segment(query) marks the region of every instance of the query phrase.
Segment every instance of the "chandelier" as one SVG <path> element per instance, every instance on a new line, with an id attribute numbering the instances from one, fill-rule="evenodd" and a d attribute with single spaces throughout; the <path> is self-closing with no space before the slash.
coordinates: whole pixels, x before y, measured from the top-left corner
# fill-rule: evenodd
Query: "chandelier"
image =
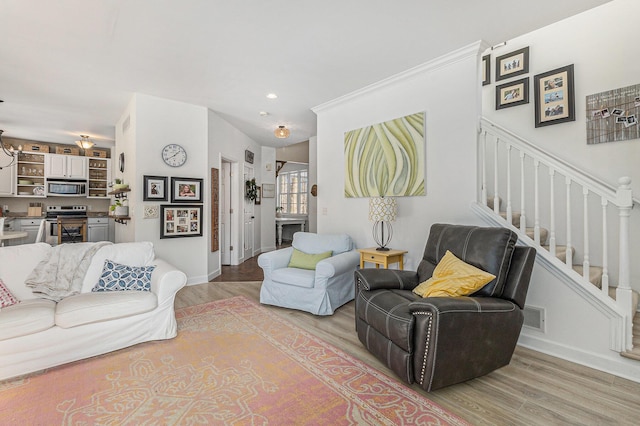
<path id="1" fill-rule="evenodd" d="M 89 136 L 85 135 L 80 135 L 81 139 L 74 142 L 79 146 L 79 147 L 85 150 L 88 149 L 92 148 L 95 144 L 91 141 L 89 140 Z"/>
<path id="2" fill-rule="evenodd" d="M 0 129 L 0 147 L 2 151 L 5 155 L 11 159 L 8 165 L 0 165 L 0 169 L 12 166 L 15 162 L 16 158 L 22 151 L 22 145 L 18 145 L 18 151 L 14 150 L 13 146 L 6 147 L 2 140 L 2 135 L 4 131 Z"/>

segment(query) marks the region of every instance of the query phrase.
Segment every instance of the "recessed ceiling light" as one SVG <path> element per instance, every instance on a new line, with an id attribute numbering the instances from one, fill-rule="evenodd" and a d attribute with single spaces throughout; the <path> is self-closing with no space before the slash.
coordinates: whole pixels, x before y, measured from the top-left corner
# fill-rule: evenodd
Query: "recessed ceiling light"
<path id="1" fill-rule="evenodd" d="M 265 111 L 260 111 L 259 114 L 261 116 L 265 116 L 269 115 L 269 113 Z"/>
<path id="2" fill-rule="evenodd" d="M 266 95 L 267 98 L 272 99 L 277 99 L 278 97 L 278 95 L 274 93 L 270 93 Z"/>

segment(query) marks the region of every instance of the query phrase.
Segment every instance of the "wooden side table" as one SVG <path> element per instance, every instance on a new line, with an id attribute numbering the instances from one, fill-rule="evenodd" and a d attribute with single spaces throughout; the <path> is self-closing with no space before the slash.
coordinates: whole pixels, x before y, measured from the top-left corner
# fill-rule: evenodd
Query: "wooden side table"
<path id="1" fill-rule="evenodd" d="M 405 250 L 395 250 L 391 249 L 387 251 L 379 251 L 374 247 L 370 248 L 358 249 L 360 253 L 360 268 L 363 269 L 365 262 L 370 262 L 375 264 L 377 269 L 382 266 L 386 269 L 388 269 L 389 264 L 399 263 L 399 270 L 403 270 L 404 264 L 404 254 L 408 252 Z"/>

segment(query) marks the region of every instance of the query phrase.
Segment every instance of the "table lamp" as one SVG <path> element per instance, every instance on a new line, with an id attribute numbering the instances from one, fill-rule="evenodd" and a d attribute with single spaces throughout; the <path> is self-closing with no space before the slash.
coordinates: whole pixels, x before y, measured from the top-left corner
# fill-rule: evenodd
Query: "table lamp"
<path id="1" fill-rule="evenodd" d="M 377 251 L 387 251 L 390 249 L 387 246 L 391 240 L 392 236 L 392 229 L 391 222 L 396 219 L 397 211 L 397 204 L 395 199 L 390 197 L 375 197 L 369 199 L 369 220 L 375 222 L 373 226 L 373 236 L 374 240 L 378 246 Z"/>

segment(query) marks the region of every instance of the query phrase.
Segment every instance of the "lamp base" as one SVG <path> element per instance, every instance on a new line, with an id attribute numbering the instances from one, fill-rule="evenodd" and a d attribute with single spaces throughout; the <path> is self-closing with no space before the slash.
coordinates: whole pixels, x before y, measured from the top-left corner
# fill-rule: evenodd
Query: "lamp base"
<path id="1" fill-rule="evenodd" d="M 376 251 L 389 251 L 390 249 L 386 247 L 380 247 L 376 248 Z"/>
<path id="2" fill-rule="evenodd" d="M 380 221 L 376 221 L 373 227 L 373 237 L 375 242 L 378 246 L 377 251 L 390 251 L 386 246 L 390 243 L 393 232 L 390 222 Z"/>

